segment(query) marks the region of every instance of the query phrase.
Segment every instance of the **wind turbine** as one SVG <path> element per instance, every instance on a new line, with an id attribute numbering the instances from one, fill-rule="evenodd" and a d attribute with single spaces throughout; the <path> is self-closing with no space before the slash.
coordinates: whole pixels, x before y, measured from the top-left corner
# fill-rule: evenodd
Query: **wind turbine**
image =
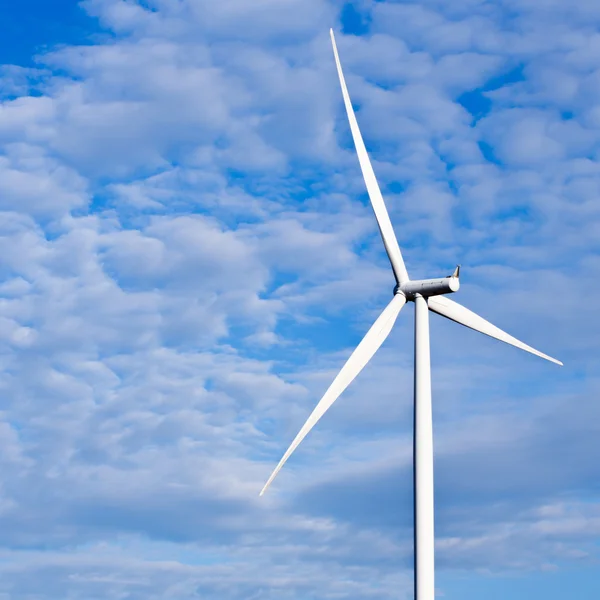
<path id="1" fill-rule="evenodd" d="M 393 298 L 380 315 L 345 364 L 309 417 L 260 492 L 262 496 L 292 453 L 328 409 L 362 370 L 387 338 L 402 308 L 408 300 L 415 303 L 414 391 L 414 445 L 413 454 L 414 488 L 414 578 L 415 600 L 434 600 L 434 510 L 433 455 L 429 326 L 429 310 L 467 327 L 531 353 L 559 365 L 563 363 L 518 340 L 468 309 L 445 296 L 459 290 L 459 266 L 449 277 L 421 280 L 410 280 L 374 173 L 354 113 L 342 70 L 333 32 L 330 30 L 332 45 L 346 111 L 364 180 L 396 282 Z"/>

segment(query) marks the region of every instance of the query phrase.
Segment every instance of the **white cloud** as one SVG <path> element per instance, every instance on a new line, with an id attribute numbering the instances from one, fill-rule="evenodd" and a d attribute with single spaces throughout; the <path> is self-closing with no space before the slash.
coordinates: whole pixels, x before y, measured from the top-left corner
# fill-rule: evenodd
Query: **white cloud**
<path id="1" fill-rule="evenodd" d="M 266 499 L 256 495 L 271 468 L 352 348 L 384 305 L 393 285 L 350 140 L 327 37 L 340 6 L 320 1 L 203 2 L 92 0 L 83 4 L 112 34 L 81 47 L 67 47 L 40 57 L 44 70 L 5 69 L 0 117 L 0 384 L 5 401 L 0 419 L 0 551 L 3 559 L 1 592 L 10 596 L 178 598 L 197 594 L 209 598 L 373 598 L 410 597 L 411 311 L 406 308 L 389 343 L 307 441 Z M 411 274 L 445 273 L 463 262 L 463 302 L 518 336 L 566 361 L 562 373 L 438 319 L 433 321 L 440 568 L 529 569 L 597 556 L 596 402 L 598 244 L 597 36 L 588 25 L 599 16 L 591 2 L 570 9 L 553 2 L 494 6 L 474 2 L 413 4 L 364 3 L 371 27 L 367 37 L 337 34 L 350 90 Z M 481 115 L 461 96 L 467 91 L 486 105 Z"/>

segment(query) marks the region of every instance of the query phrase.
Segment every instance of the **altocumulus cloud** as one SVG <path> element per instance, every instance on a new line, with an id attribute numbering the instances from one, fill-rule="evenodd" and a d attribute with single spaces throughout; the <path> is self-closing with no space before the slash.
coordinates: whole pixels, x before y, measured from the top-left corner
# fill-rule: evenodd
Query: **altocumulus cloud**
<path id="1" fill-rule="evenodd" d="M 486 572 L 499 577 L 548 569 L 595 568 L 600 530 L 599 381 L 597 376 L 599 320 L 593 299 L 600 293 L 600 162 L 600 44 L 598 3 L 429 1 L 417 3 L 301 1 L 87 0 L 80 5 L 105 31 L 84 46 L 62 46 L 37 56 L 37 67 L 3 66 L 0 111 L 0 346 L 2 405 L 0 416 L 0 594 L 7 598 L 290 598 L 411 598 L 411 326 L 406 317 L 378 356 L 316 430 L 265 499 L 256 497 L 262 483 L 314 403 L 391 293 L 391 281 L 345 121 L 326 29 L 335 27 L 351 93 L 411 273 L 418 277 L 464 264 L 464 303 L 566 363 L 562 372 L 445 322 L 433 320 L 439 592 L 454 598 L 444 574 Z"/>

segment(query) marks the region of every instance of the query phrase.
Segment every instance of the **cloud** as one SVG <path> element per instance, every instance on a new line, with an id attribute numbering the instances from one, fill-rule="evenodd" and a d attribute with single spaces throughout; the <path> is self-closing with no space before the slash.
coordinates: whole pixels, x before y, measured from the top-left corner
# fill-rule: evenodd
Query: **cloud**
<path id="1" fill-rule="evenodd" d="M 412 598 L 411 464 L 412 312 L 407 306 L 387 344 L 306 441 L 264 499 L 256 495 L 275 463 L 350 352 L 387 302 L 394 284 L 368 202 L 343 111 L 326 29 L 340 30 L 340 5 L 322 1 L 240 2 L 87 0 L 82 5 L 106 30 L 86 45 L 57 48 L 37 57 L 39 69 L 4 66 L 0 112 L 0 384 L 4 401 L 0 415 L 0 514 L 1 592 L 8 597 L 138 598 Z M 593 300 L 598 294 L 597 52 L 596 5 L 448 3 L 361 3 L 365 35 L 336 34 L 356 112 L 412 275 L 448 274 L 457 262 L 463 264 L 460 301 L 527 342 L 566 361 L 562 371 L 432 316 L 439 570 L 514 573 L 597 561 L 598 503 L 596 378 L 598 323 Z"/>

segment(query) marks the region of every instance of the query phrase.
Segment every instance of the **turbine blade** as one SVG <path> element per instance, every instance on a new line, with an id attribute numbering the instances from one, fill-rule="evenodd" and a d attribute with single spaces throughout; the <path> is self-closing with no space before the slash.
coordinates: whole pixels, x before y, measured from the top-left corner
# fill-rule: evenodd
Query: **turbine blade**
<path id="1" fill-rule="evenodd" d="M 328 409 L 362 370 L 387 338 L 406 300 L 402 294 L 397 294 L 379 316 L 347 361 L 309 417 L 273 472 L 260 493 L 262 496 L 292 453 Z"/>
<path id="2" fill-rule="evenodd" d="M 434 312 L 451 320 L 484 334 L 557 364 L 562 366 L 563 363 L 539 351 L 524 343 L 500 329 L 470 310 L 444 296 L 435 296 L 428 299 L 429 309 Z"/>
<path id="3" fill-rule="evenodd" d="M 331 40 L 344 101 L 354 142 L 363 176 L 371 203 L 377 220 L 383 242 L 392 267 L 397 283 L 403 283 L 409 280 L 408 275 L 396 237 L 369 158 L 361 134 L 352 106 L 342 70 L 333 31 L 330 29 Z"/>

